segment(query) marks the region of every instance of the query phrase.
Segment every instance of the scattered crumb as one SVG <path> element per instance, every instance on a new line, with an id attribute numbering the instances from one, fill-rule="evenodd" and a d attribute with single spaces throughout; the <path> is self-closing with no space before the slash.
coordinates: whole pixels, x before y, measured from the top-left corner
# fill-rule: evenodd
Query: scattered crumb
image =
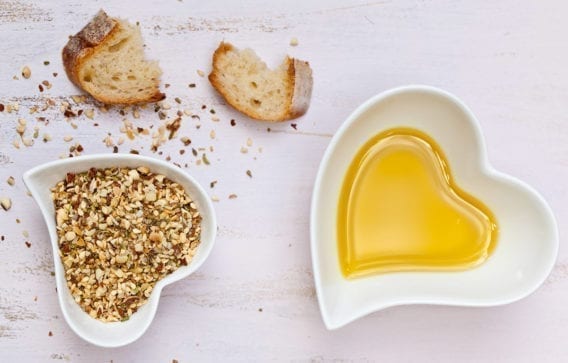
<path id="1" fill-rule="evenodd" d="M 249 137 L 246 142 L 246 144 L 249 148 L 250 147 L 253 145 L 253 142 L 251 138 Z"/>
<path id="2" fill-rule="evenodd" d="M 215 139 L 216 138 L 216 134 L 215 130 L 211 130 L 210 133 L 210 137 L 211 139 Z"/>
<path id="3" fill-rule="evenodd" d="M 0 206 L 6 211 L 7 211 L 11 208 L 12 204 L 12 202 L 10 198 L 0 198 Z"/>
<path id="4" fill-rule="evenodd" d="M 30 138 L 24 138 L 23 137 L 22 142 L 26 147 L 30 147 L 34 144 L 34 140 Z"/>
<path id="5" fill-rule="evenodd" d="M 8 185 L 13 186 L 15 185 L 15 180 L 13 176 L 9 176 L 9 177 L 6 182 L 7 182 Z"/>
<path id="6" fill-rule="evenodd" d="M 25 238 L 29 238 L 29 232 L 26 230 L 25 229 L 22 233 L 22 234 Z"/>
<path id="7" fill-rule="evenodd" d="M 260 312 L 263 312 L 263 308 L 258 308 L 259 313 Z"/>
<path id="8" fill-rule="evenodd" d="M 187 146 L 191 144 L 191 139 L 187 138 L 189 137 L 183 136 L 185 137 L 181 137 L 180 140 L 184 145 L 185 146 Z"/>
<path id="9" fill-rule="evenodd" d="M 290 125 L 293 129 L 297 130 L 297 124 L 293 123 L 290 124 Z"/>
<path id="10" fill-rule="evenodd" d="M 228 199 L 236 199 L 237 197 L 237 195 L 235 194 L 230 194 L 228 197 Z"/>
<path id="11" fill-rule="evenodd" d="M 244 154 L 248 153 L 248 148 L 244 147 L 243 145 L 240 150 L 240 152 Z"/>
<path id="12" fill-rule="evenodd" d="M 210 188 L 214 188 L 218 181 L 217 180 L 213 180 L 215 181 L 210 182 Z"/>
<path id="13" fill-rule="evenodd" d="M 29 79 L 31 76 L 31 70 L 27 65 L 23 67 L 21 72 L 22 76 L 26 79 Z"/>
<path id="14" fill-rule="evenodd" d="M 31 243 L 28 241 L 26 241 L 25 244 L 27 248 L 30 248 L 31 247 Z"/>
<path id="15" fill-rule="evenodd" d="M 215 196 L 212 196 L 211 199 L 213 202 L 217 202 L 219 201 L 219 197 Z"/>
<path id="16" fill-rule="evenodd" d="M 205 75 L 205 73 L 201 70 L 197 70 L 197 73 L 200 77 L 204 77 Z"/>
<path id="17" fill-rule="evenodd" d="M 53 335 L 52 331 L 49 331 L 48 334 L 49 337 L 53 336 Z"/>
<path id="18" fill-rule="evenodd" d="M 236 125 L 236 121 L 233 119 L 231 119 L 230 122 L 231 126 L 235 127 L 234 126 Z"/>
<path id="19" fill-rule="evenodd" d="M 195 83 L 191 83 L 187 86 L 190 88 L 195 88 L 196 86 L 196 84 Z"/>
<path id="20" fill-rule="evenodd" d="M 290 42 L 290 46 L 294 46 L 294 47 L 298 45 L 299 43 L 297 38 L 296 37 L 292 37 L 294 38 L 291 38 Z"/>
<path id="21" fill-rule="evenodd" d="M 65 142 L 69 142 L 73 140 L 73 137 L 69 135 L 66 135 L 66 137 L 65 135 L 63 139 Z"/>
<path id="22" fill-rule="evenodd" d="M 246 170 L 246 175 L 250 177 L 251 179 L 252 177 L 252 172 L 250 170 Z"/>
<path id="23" fill-rule="evenodd" d="M 92 120 L 94 117 L 94 109 L 87 109 L 89 110 L 85 110 L 84 113 L 86 117 Z"/>
<path id="24" fill-rule="evenodd" d="M 71 97 L 75 104 L 80 104 L 85 102 L 86 98 L 86 96 L 82 95 L 72 95 Z"/>

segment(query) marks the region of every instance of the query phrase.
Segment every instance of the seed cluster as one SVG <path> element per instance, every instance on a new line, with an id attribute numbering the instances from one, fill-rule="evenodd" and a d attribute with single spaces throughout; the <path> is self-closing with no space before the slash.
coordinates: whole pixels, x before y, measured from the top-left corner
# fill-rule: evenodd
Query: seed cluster
<path id="1" fill-rule="evenodd" d="M 157 282 L 180 267 L 189 264 L 200 242 L 201 216 L 191 198 L 180 185 L 144 167 L 135 169 L 125 168 L 91 169 L 87 172 L 76 174 L 68 173 L 65 180 L 58 183 L 51 191 L 55 208 L 60 257 L 64 266 L 67 285 L 75 301 L 91 316 L 104 322 L 125 321 L 146 302 Z"/>

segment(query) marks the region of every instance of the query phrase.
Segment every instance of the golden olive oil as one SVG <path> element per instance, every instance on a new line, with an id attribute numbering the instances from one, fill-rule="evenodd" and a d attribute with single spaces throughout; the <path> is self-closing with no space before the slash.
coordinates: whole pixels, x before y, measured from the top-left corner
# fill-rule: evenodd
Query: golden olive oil
<path id="1" fill-rule="evenodd" d="M 497 235 L 497 226 L 492 213 L 484 204 L 455 185 L 446 159 L 442 151 L 432 138 L 417 130 L 406 128 L 397 128 L 380 133 L 368 141 L 357 153 L 347 171 L 340 194 L 338 210 L 338 240 L 339 260 L 343 274 L 348 278 L 377 273 L 401 271 L 436 271 L 461 270 L 477 266 L 485 261 L 495 246 Z"/>

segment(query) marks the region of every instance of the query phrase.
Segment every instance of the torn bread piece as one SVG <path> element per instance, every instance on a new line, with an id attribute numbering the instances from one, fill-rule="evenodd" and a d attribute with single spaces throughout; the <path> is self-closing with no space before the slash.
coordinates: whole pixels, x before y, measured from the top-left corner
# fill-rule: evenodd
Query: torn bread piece
<path id="1" fill-rule="evenodd" d="M 63 63 L 69 79 L 75 84 L 101 102 L 109 104 L 130 104 L 154 102 L 164 99 L 165 95 L 159 91 L 160 77 L 162 72 L 156 61 L 146 61 L 144 53 L 144 45 L 139 27 L 124 20 L 110 17 L 101 9 L 94 18 L 79 32 L 70 38 L 62 52 Z"/>
<path id="2" fill-rule="evenodd" d="M 293 119 L 305 114 L 309 107 L 313 84 L 312 71 L 308 62 L 286 57 L 284 61 L 279 68 L 272 70 L 250 49 L 239 50 L 229 43 L 222 42 L 213 54 L 213 69 L 209 77 L 211 84 L 226 100 L 234 108 L 254 119 L 269 121 L 284 121 Z"/>

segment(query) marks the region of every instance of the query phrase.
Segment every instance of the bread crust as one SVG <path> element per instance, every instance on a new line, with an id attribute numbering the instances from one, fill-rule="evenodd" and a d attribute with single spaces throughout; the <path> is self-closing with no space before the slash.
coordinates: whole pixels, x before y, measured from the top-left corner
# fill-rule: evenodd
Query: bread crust
<path id="1" fill-rule="evenodd" d="M 159 101 L 165 98 L 165 94 L 161 93 L 158 88 L 159 84 L 156 85 L 156 91 L 152 96 L 142 99 L 133 97 L 115 98 L 111 98 L 103 94 L 95 94 L 88 91 L 79 76 L 79 71 L 83 65 L 86 59 L 95 54 L 98 47 L 113 38 L 120 29 L 120 22 L 116 19 L 110 17 L 101 9 L 89 23 L 76 34 L 70 37 L 68 42 L 62 50 L 62 57 L 63 63 L 67 76 L 73 83 L 99 101 L 109 104 L 131 104 L 153 102 Z"/>
<path id="2" fill-rule="evenodd" d="M 289 66 L 292 70 L 288 73 L 292 75 L 292 77 L 294 88 L 290 105 L 285 116 L 291 119 L 299 117 L 306 113 L 309 107 L 312 93 L 313 83 L 312 69 L 307 61 L 302 61 L 294 58 L 290 58 Z"/>
<path id="3" fill-rule="evenodd" d="M 310 102 L 313 84 L 312 70 L 307 62 L 288 57 L 286 59 L 287 74 L 291 88 L 291 97 L 286 104 L 284 112 L 275 118 L 268 119 L 262 114 L 252 109 L 245 109 L 236 104 L 232 103 L 228 93 L 221 81 L 219 75 L 222 71 L 218 65 L 218 60 L 226 53 L 237 49 L 231 43 L 221 42 L 219 46 L 214 52 L 212 62 L 213 68 L 208 78 L 213 87 L 217 90 L 230 105 L 244 114 L 254 119 L 266 121 L 277 121 L 275 122 L 287 121 L 301 116 L 307 112 Z"/>

